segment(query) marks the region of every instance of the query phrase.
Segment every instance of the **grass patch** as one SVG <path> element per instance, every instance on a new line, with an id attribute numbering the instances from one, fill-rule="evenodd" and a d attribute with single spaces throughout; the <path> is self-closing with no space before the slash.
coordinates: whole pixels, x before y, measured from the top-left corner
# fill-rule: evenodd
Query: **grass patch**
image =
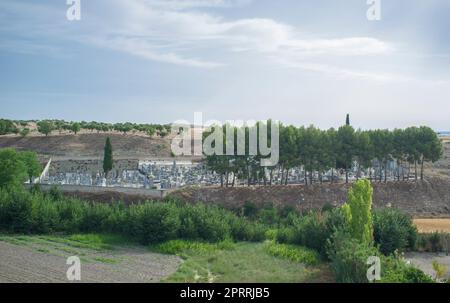
<path id="1" fill-rule="evenodd" d="M 292 245 L 282 244 L 277 243 L 273 241 L 267 241 L 264 245 L 265 251 L 269 254 L 273 256 L 283 258 L 295 262 L 299 262 L 308 265 L 316 265 L 320 263 L 320 261 L 318 253 L 310 249 L 304 247 Z"/>
<path id="2" fill-rule="evenodd" d="M 165 282 L 188 283 L 203 282 L 228 283 L 226 282 L 257 283 L 270 283 L 287 282 L 291 283 L 300 282 L 322 282 L 327 279 L 323 278 L 324 265 L 319 265 L 315 267 L 310 266 L 283 258 L 277 258 L 268 254 L 264 243 L 253 243 L 243 242 L 235 244 L 233 249 L 222 249 L 215 247 L 203 247 L 204 243 L 198 244 L 193 243 L 185 245 L 192 248 L 181 252 L 185 256 L 185 260 L 180 267 L 178 271 L 165 280 Z M 196 249 L 201 246 L 200 250 Z"/>
<path id="3" fill-rule="evenodd" d="M 166 254 L 170 254 L 182 256 L 192 253 L 199 254 L 205 254 L 212 253 L 218 250 L 230 250 L 235 248 L 235 243 L 229 240 L 227 240 L 217 243 L 211 243 L 201 242 L 182 240 L 172 240 L 150 247 L 151 251 Z"/>
<path id="4" fill-rule="evenodd" d="M 102 263 L 111 264 L 116 264 L 120 263 L 120 261 L 115 259 L 108 258 L 102 257 L 97 257 L 95 258 L 94 259 L 94 260 Z"/>

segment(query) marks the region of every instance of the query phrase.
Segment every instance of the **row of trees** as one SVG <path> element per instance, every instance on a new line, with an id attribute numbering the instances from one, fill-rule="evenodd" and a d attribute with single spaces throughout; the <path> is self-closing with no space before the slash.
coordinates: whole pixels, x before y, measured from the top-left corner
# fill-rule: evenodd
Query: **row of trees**
<path id="1" fill-rule="evenodd" d="M 310 184 L 316 181 L 322 183 L 324 174 L 328 175 L 332 183 L 336 178 L 337 172 L 344 174 L 347 184 L 349 180 L 349 173 L 354 172 L 357 179 L 361 178 L 363 171 L 372 180 L 386 181 L 389 174 L 399 181 L 409 179 L 413 170 L 416 181 L 419 177 L 419 165 L 420 167 L 420 178 L 424 179 L 424 162 L 436 162 L 442 156 L 443 150 L 442 143 L 435 132 L 429 127 L 410 127 L 405 129 L 385 130 L 355 130 L 349 123 L 337 129 L 322 130 L 313 126 L 305 127 L 285 126 L 281 124 L 279 134 L 279 148 L 280 158 L 277 166 L 262 168 L 259 161 L 262 157 L 259 148 L 257 155 L 249 155 L 248 142 L 249 127 L 245 128 L 246 138 L 246 155 L 219 155 L 206 156 L 206 166 L 211 170 L 221 175 L 223 180 L 222 185 L 229 186 L 235 186 L 236 178 L 246 180 L 246 184 L 257 184 L 271 185 L 274 171 L 278 170 L 282 176 L 280 183 L 288 184 L 288 174 L 291 169 L 300 168 L 304 171 L 304 184 Z M 222 126 L 224 154 L 227 145 L 234 144 L 234 150 L 237 151 L 237 128 L 233 128 L 235 133 L 234 140 L 227 142 L 226 127 Z M 204 137 L 209 135 L 214 131 L 213 127 L 209 132 L 205 132 Z M 268 141 L 270 145 L 271 137 L 269 126 Z M 263 126 L 260 122 L 256 128 Z"/>
<path id="2" fill-rule="evenodd" d="M 15 121 L 3 119 L 0 119 L 0 135 L 13 134 L 21 134 L 22 136 L 26 136 L 30 133 L 29 124 L 31 122 L 35 122 L 37 126 L 38 132 L 46 136 L 50 135 L 53 131 L 59 131 L 60 134 L 64 131 L 68 131 L 76 134 L 82 130 L 88 130 L 92 132 L 97 131 L 98 133 L 103 132 L 117 131 L 125 134 L 131 132 L 142 132 L 150 136 L 158 135 L 163 137 L 169 134 L 171 130 L 171 125 L 151 124 L 121 123 L 110 124 L 112 123 L 94 122 L 96 121 L 88 122 L 84 121 L 80 122 L 69 122 L 62 120 L 23 121 Z"/>

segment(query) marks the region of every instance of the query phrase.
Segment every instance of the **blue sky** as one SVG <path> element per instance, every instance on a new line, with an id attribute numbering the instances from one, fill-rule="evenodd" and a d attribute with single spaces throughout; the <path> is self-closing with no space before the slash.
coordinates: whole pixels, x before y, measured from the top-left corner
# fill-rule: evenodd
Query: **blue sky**
<path id="1" fill-rule="evenodd" d="M 351 114 L 353 126 L 363 128 L 403 127 L 413 125 L 428 125 L 438 130 L 450 130 L 449 112 L 450 108 L 450 2 L 445 0 L 381 0 L 381 21 L 367 21 L 367 0 L 276 0 L 81 0 L 81 21 L 67 21 L 66 16 L 67 0 L 0 0 L 0 116 L 15 119 L 59 118 L 69 120 L 127 121 L 168 123 L 179 119 L 192 120 L 194 111 L 202 111 L 205 120 L 276 119 L 297 125 L 312 124 L 325 128 L 341 125 L 347 112 Z"/>

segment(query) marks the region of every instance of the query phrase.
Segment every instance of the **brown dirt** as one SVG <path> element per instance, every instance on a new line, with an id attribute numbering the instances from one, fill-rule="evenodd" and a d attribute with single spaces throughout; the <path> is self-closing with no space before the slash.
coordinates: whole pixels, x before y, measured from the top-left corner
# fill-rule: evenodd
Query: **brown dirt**
<path id="1" fill-rule="evenodd" d="M 81 283 L 150 283 L 158 282 L 175 272 L 182 261 L 178 257 L 153 253 L 139 247 L 120 247 L 110 251 L 99 252 L 86 249 L 64 247 L 48 241 L 43 244 L 29 243 L 12 244 L 0 241 L 0 283 L 69 283 L 66 274 L 68 267 L 66 263 L 67 258 L 71 256 L 80 256 L 81 262 Z M 100 258 L 112 259 L 114 263 L 105 262 Z"/>
<path id="2" fill-rule="evenodd" d="M 86 158 L 100 158 L 103 154 L 103 150 L 106 138 L 110 136 L 114 150 L 114 156 L 117 158 L 128 158 L 126 159 L 156 157 L 167 158 L 171 158 L 170 144 L 170 140 L 166 138 L 152 137 L 153 138 L 136 135 L 109 134 L 83 133 L 85 134 L 71 135 L 33 136 L 23 138 L 16 136 L 0 136 L 0 148 L 12 147 L 21 150 L 32 150 L 42 155 L 55 156 L 69 159 Z"/>
<path id="3" fill-rule="evenodd" d="M 193 203 L 199 202 L 217 204 L 230 208 L 238 208 L 243 206 L 246 201 L 251 202 L 260 207 L 271 204 L 277 207 L 291 206 L 301 211 L 307 211 L 311 209 L 320 209 L 327 204 L 338 206 L 343 204 L 347 198 L 348 190 L 350 185 L 339 183 L 308 186 L 299 185 L 295 186 L 247 187 L 231 188 L 210 187 L 204 188 L 198 187 L 186 188 L 172 192 L 169 196 Z M 397 208 L 419 218 L 450 218 L 450 178 L 430 178 L 424 181 L 396 182 L 381 183 L 373 182 L 374 192 L 373 201 L 375 208 L 388 207 Z"/>
<path id="4" fill-rule="evenodd" d="M 450 219 L 414 219 L 414 223 L 417 227 L 419 231 L 419 232 L 423 233 L 442 232 L 449 232 L 450 234 Z"/>

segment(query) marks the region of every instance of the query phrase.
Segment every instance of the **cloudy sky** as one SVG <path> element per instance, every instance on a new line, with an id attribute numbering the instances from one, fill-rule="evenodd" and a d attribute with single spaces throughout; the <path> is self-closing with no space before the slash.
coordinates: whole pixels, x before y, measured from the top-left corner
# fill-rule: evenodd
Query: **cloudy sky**
<path id="1" fill-rule="evenodd" d="M 0 0 L 0 117 L 19 119 L 57 118 L 69 120 L 127 121 L 169 123 L 179 119 L 192 120 L 194 111 L 202 111 L 205 120 L 276 119 L 297 125 L 312 124 L 325 128 L 341 125 L 349 111 L 354 126 L 364 128 L 403 127 L 413 125 L 429 125 L 437 130 L 450 130 L 450 17 L 450 2 L 446 0 L 381 0 L 381 21 L 367 21 L 367 0 L 126 0 L 81 0 L 81 21 L 68 21 L 66 17 L 67 0 Z"/>

